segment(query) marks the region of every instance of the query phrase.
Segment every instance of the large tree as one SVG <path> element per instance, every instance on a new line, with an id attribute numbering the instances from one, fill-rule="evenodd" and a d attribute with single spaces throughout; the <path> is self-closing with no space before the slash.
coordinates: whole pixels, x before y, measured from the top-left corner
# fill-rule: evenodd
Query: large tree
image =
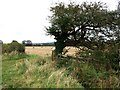
<path id="1" fill-rule="evenodd" d="M 69 45 L 79 46 L 83 46 L 93 49 L 93 46 L 95 46 L 99 48 L 102 44 L 104 42 L 109 39 L 112 39 L 113 37 L 114 31 L 116 27 L 118 24 L 116 21 L 117 20 L 116 13 L 115 13 L 112 11 L 108 11 L 106 5 L 100 2 L 89 3 L 85 2 L 82 4 L 81 5 L 70 2 L 68 5 L 67 5 L 63 3 L 59 3 L 52 7 L 51 8 L 52 15 L 50 18 L 50 20 L 51 26 L 47 27 L 47 32 L 50 36 L 51 35 L 55 36 L 56 41 L 55 43 L 56 51 L 55 49 L 56 55 L 63 53 L 62 52 L 64 47 L 68 46 Z M 100 43 L 101 45 L 99 45 Z"/>

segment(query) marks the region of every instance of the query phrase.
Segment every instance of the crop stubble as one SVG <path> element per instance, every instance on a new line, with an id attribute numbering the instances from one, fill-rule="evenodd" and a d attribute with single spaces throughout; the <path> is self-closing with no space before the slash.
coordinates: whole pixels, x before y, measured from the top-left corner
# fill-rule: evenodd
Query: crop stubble
<path id="1" fill-rule="evenodd" d="M 52 54 L 52 50 L 53 46 L 28 46 L 26 47 L 25 48 L 25 52 L 28 54 L 35 54 L 43 56 L 44 55 L 51 55 Z M 69 55 L 73 55 L 77 52 L 77 48 L 73 47 L 68 47 L 66 48 L 70 48 L 66 54 Z"/>

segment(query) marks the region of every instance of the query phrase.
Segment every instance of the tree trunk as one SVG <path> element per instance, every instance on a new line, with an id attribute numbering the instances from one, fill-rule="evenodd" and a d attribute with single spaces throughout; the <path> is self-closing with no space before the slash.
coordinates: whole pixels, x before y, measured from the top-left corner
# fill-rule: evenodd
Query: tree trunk
<path id="1" fill-rule="evenodd" d="M 57 56 L 62 55 L 63 50 L 65 46 L 64 41 L 65 40 L 57 40 L 55 43 L 55 55 Z"/>

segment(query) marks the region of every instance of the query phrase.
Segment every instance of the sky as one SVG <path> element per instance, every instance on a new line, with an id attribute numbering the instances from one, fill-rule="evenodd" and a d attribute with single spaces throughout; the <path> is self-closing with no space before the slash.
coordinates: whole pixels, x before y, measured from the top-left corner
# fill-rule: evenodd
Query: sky
<path id="1" fill-rule="evenodd" d="M 106 3 L 109 9 L 112 10 L 116 9 L 117 8 L 117 4 L 119 0 L 4 0 L 0 0 L 0 40 L 1 40 L 5 43 L 9 43 L 13 41 L 11 40 L 16 40 L 21 43 L 24 40 L 30 40 L 34 43 L 38 43 L 53 42 L 55 41 L 53 36 L 50 36 L 46 35 L 45 28 L 46 27 L 49 25 L 50 25 L 48 18 L 51 14 L 50 9 L 50 7 L 56 3 L 57 2 L 62 2 L 69 3 L 69 1 L 73 1 L 77 3 L 81 3 L 85 1 L 92 2 L 90 1 L 94 2 L 96 1 L 96 2 L 100 1 Z"/>

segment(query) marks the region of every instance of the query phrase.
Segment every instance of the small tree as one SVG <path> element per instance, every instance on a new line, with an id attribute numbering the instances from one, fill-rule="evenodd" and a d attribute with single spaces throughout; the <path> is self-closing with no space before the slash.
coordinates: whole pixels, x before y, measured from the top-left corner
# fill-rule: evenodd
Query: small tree
<path id="1" fill-rule="evenodd" d="M 55 36 L 56 41 L 55 43 L 56 51 L 55 49 L 56 55 L 61 54 L 64 48 L 65 47 L 70 44 L 65 44 L 68 43 L 74 42 L 74 46 L 84 46 L 91 49 L 94 49 L 93 46 L 100 48 L 101 45 L 108 39 L 112 39 L 114 35 L 114 30 L 116 30 L 116 24 L 118 27 L 118 23 L 116 21 L 117 17 L 114 16 L 116 15 L 114 12 L 110 11 L 108 11 L 106 5 L 100 2 L 96 3 L 89 3 L 85 2 L 82 4 L 81 5 L 70 2 L 70 4 L 66 5 L 63 3 L 58 3 L 56 6 L 52 7 L 51 8 L 52 15 L 50 18 L 50 20 L 51 26 L 47 27 L 46 29 L 48 34 L 51 35 Z"/>

